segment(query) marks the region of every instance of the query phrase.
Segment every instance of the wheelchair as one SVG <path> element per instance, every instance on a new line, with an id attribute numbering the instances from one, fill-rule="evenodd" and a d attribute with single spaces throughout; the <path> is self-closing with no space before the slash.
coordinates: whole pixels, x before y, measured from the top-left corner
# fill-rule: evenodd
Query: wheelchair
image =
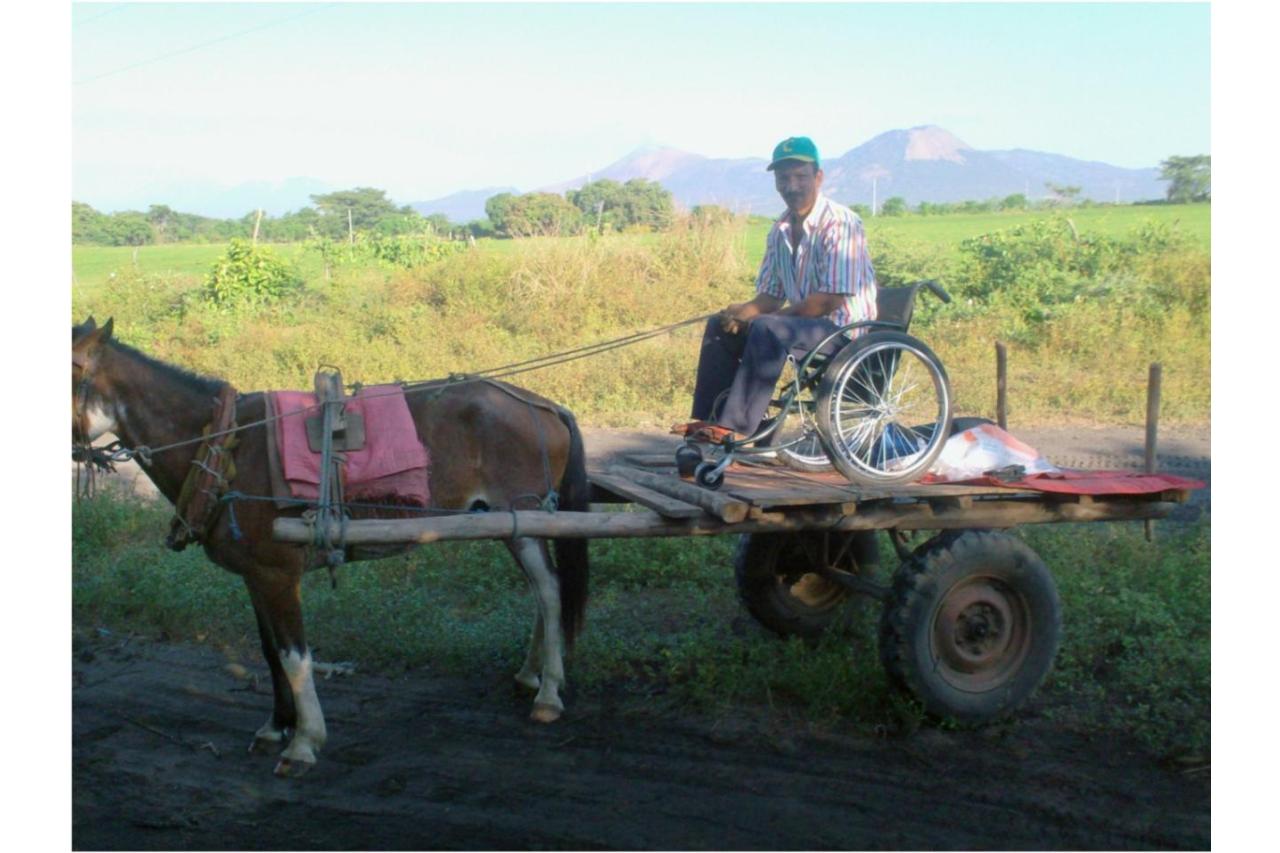
<path id="1" fill-rule="evenodd" d="M 952 299 L 936 281 L 924 280 L 902 286 L 877 289 L 877 320 L 849 324 L 832 333 L 801 358 L 789 357 L 777 394 L 756 433 L 739 441 L 727 439 L 711 447 L 721 458 L 706 459 L 700 444 L 688 439 L 676 452 L 677 469 L 703 487 L 714 490 L 722 485 L 725 471 L 735 459 L 770 456 L 788 468 L 804 471 L 836 470 L 855 485 L 875 487 L 913 483 L 933 465 L 951 431 L 952 401 L 949 380 L 939 358 L 922 342 L 907 333 L 919 290 L 926 289 L 946 304 Z M 854 339 L 849 336 L 860 328 L 868 330 Z"/>

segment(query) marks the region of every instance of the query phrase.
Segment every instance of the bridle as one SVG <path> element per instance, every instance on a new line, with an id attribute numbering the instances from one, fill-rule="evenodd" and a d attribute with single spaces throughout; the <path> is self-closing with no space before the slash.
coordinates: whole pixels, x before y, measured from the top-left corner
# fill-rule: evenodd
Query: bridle
<path id="1" fill-rule="evenodd" d="M 89 437 L 87 408 L 93 377 L 88 359 L 84 354 L 73 352 L 72 357 L 73 368 L 79 368 L 82 374 L 73 396 L 73 439 L 72 458 L 74 462 L 87 464 L 91 483 L 95 470 L 114 471 L 117 452 L 121 450 L 123 444 L 118 440 L 104 446 L 94 447 Z"/>
<path id="2" fill-rule="evenodd" d="M 72 357 L 73 368 L 79 368 L 82 375 L 73 396 L 73 443 L 87 446 L 90 441 L 87 437 L 88 433 L 88 418 L 86 412 L 93 375 L 89 369 L 89 360 L 84 354 L 73 352 Z"/>

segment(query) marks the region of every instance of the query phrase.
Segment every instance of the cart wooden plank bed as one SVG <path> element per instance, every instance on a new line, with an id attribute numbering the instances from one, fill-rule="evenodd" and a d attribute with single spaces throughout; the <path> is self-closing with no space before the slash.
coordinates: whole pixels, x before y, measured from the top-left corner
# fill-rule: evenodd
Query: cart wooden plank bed
<path id="1" fill-rule="evenodd" d="M 1059 494 L 1004 487 L 961 485 L 918 485 L 871 488 L 852 485 L 837 474 L 806 473 L 777 468 L 735 465 L 727 471 L 724 486 L 714 493 L 678 476 L 668 457 L 635 456 L 589 470 L 594 508 L 592 512 L 505 511 L 404 519 L 349 521 L 344 540 L 351 545 L 386 543 L 425 543 L 448 540 L 505 539 L 518 535 L 570 538 L 612 538 L 716 535 L 771 532 L 954 529 L 1005 529 L 1027 524 L 1066 522 L 1129 521 L 1164 518 L 1190 497 L 1187 489 L 1145 494 L 1096 496 Z M 283 517 L 275 522 L 276 540 L 309 544 L 316 538 L 311 521 Z"/>
<path id="2" fill-rule="evenodd" d="M 633 455 L 590 465 L 591 511 L 506 510 L 404 519 L 351 521 L 327 531 L 334 540 L 343 535 L 347 545 L 422 544 L 441 541 L 531 537 L 591 539 L 738 535 L 733 571 L 741 599 L 757 621 L 780 635 L 816 638 L 832 623 L 845 599 L 856 594 L 881 601 L 880 656 L 889 679 L 918 699 L 929 713 L 960 722 L 980 723 L 1010 714 L 1024 703 L 1049 672 L 1061 637 L 1061 606 L 1050 570 L 1023 540 L 1004 531 L 1025 524 L 1152 520 L 1166 517 L 1190 497 L 1190 489 L 1098 496 L 1054 493 L 990 485 L 856 486 L 837 473 L 812 473 L 771 466 L 732 464 L 718 490 L 703 489 L 678 473 L 670 455 Z M 313 522 L 283 517 L 273 524 L 276 540 L 306 544 L 317 540 Z M 900 562 L 889 583 L 875 577 L 880 557 L 875 531 L 886 531 Z M 920 544 L 907 543 L 911 531 L 937 531 Z"/>

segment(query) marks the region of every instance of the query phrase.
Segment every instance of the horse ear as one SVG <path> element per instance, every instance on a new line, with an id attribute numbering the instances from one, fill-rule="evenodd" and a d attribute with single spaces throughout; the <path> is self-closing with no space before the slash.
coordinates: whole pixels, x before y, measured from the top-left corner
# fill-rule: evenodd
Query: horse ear
<path id="1" fill-rule="evenodd" d="M 95 319 L 91 314 L 82 326 L 85 333 L 91 332 L 97 328 Z"/>
<path id="2" fill-rule="evenodd" d="M 106 341 L 111 340 L 113 328 L 113 317 L 108 319 L 101 329 L 101 342 L 105 343 Z"/>

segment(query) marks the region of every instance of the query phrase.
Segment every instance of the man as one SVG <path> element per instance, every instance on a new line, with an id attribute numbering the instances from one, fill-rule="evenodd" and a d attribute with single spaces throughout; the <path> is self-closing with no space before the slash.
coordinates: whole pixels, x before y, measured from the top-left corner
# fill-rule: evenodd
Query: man
<path id="1" fill-rule="evenodd" d="M 876 285 L 861 220 L 852 210 L 821 195 L 823 174 L 816 146 L 808 137 L 791 137 L 776 145 L 768 170 L 775 173 L 775 185 L 788 210 L 773 224 L 756 282 L 756 296 L 751 301 L 728 306 L 708 322 L 702 343 L 690 423 L 672 427 L 674 433 L 717 443 L 728 437 L 737 440 L 751 435 L 761 423 L 789 353 L 799 358 L 843 325 L 876 318 Z M 720 412 L 712 413 L 713 403 L 726 388 L 730 391 Z"/>

